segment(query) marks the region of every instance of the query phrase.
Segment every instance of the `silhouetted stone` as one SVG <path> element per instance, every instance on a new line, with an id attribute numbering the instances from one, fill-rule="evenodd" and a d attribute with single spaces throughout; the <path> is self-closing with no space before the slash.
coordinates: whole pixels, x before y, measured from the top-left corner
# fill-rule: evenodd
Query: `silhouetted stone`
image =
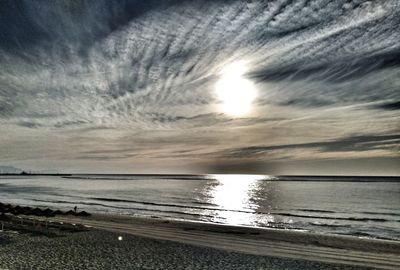
<path id="1" fill-rule="evenodd" d="M 18 209 L 13 208 L 9 210 L 9 214 L 10 213 L 14 215 L 18 215 L 21 214 L 18 210 Z"/>
<path id="2" fill-rule="evenodd" d="M 32 208 L 30 207 L 24 207 L 20 210 L 21 214 L 27 215 L 31 215 L 30 214 L 32 210 Z"/>
<path id="3" fill-rule="evenodd" d="M 40 208 L 36 208 L 32 210 L 30 214 L 33 215 L 38 216 L 42 216 L 43 214 L 42 210 Z"/>
<path id="4" fill-rule="evenodd" d="M 11 220 L 10 219 L 10 217 L 9 217 L 3 213 L 3 214 L 0 215 L 0 220 L 5 221 Z"/>
<path id="5" fill-rule="evenodd" d="M 63 211 L 57 210 L 52 213 L 55 215 L 62 215 L 65 213 L 61 212 Z"/>
<path id="6" fill-rule="evenodd" d="M 43 209 L 42 214 L 47 217 L 51 217 L 55 216 L 53 210 L 52 210 L 48 208 L 44 210 Z"/>
<path id="7" fill-rule="evenodd" d="M 71 210 L 70 210 L 66 212 L 65 211 L 64 215 L 75 215 L 75 212 Z"/>
<path id="8" fill-rule="evenodd" d="M 13 208 L 11 211 L 12 214 L 17 215 L 22 214 L 22 207 L 18 205 L 14 207 Z"/>
<path id="9" fill-rule="evenodd" d="M 91 216 L 91 214 L 86 212 L 87 211 L 82 211 L 78 213 L 77 212 L 76 216 Z"/>

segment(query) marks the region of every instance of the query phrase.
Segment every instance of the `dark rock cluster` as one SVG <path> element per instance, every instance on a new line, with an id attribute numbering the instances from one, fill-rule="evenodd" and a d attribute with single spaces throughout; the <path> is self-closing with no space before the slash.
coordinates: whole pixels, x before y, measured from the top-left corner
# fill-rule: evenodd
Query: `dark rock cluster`
<path id="1" fill-rule="evenodd" d="M 3 215 L 7 213 L 9 214 L 18 215 L 29 215 L 34 216 L 49 217 L 53 217 L 57 215 L 65 215 L 84 216 L 88 216 L 92 215 L 86 212 L 87 211 L 76 212 L 72 210 L 66 211 L 64 212 L 60 210 L 53 210 L 49 208 L 43 209 L 36 207 L 37 208 L 27 207 L 28 206 L 23 207 L 18 205 L 14 206 L 10 204 L 4 204 L 0 202 L 0 213 Z"/>

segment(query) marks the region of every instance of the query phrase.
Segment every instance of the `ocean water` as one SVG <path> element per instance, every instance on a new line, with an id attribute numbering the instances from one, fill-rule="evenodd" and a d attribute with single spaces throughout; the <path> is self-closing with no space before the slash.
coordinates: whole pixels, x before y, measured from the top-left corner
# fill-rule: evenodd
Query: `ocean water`
<path id="1" fill-rule="evenodd" d="M 311 231 L 320 233 L 353 235 L 364 237 L 400 240 L 400 178 L 360 177 L 306 177 L 253 175 L 75 175 L 71 177 L 49 176 L 0 176 L 0 201 L 4 203 L 63 209 L 71 209 L 75 206 L 81 211 L 141 216 L 147 216 L 237 225 Z"/>

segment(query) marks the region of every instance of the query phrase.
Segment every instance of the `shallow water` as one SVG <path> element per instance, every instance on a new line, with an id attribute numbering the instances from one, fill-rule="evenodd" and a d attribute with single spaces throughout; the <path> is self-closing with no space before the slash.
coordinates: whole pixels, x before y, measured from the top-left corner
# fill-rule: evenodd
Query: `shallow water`
<path id="1" fill-rule="evenodd" d="M 78 206 L 78 210 L 84 210 L 89 212 L 152 216 L 177 219 L 194 220 L 227 224 L 304 230 L 325 233 L 343 234 L 400 240 L 400 179 L 333 177 L 316 178 L 312 177 L 274 177 L 262 175 L 205 175 L 175 176 L 171 175 L 145 176 L 76 175 L 70 179 L 56 176 L 0 176 L 0 202 L 6 203 L 66 209 Z"/>

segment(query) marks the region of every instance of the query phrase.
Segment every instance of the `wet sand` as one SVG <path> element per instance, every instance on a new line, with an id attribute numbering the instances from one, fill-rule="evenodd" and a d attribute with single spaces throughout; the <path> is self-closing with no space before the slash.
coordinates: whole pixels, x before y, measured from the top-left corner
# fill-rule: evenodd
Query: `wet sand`
<path id="1" fill-rule="evenodd" d="M 94 215 L 90 217 L 58 217 L 46 218 L 47 221 L 80 224 L 84 224 L 91 227 L 88 231 L 72 232 L 64 232 L 56 237 L 49 237 L 44 235 L 16 234 L 5 232 L 0 233 L 0 269 L 74 269 L 400 269 L 400 243 L 393 241 L 362 239 L 345 236 L 331 236 L 289 231 L 230 226 L 146 218 L 104 215 Z M 118 241 L 118 236 L 122 236 L 122 240 Z"/>

